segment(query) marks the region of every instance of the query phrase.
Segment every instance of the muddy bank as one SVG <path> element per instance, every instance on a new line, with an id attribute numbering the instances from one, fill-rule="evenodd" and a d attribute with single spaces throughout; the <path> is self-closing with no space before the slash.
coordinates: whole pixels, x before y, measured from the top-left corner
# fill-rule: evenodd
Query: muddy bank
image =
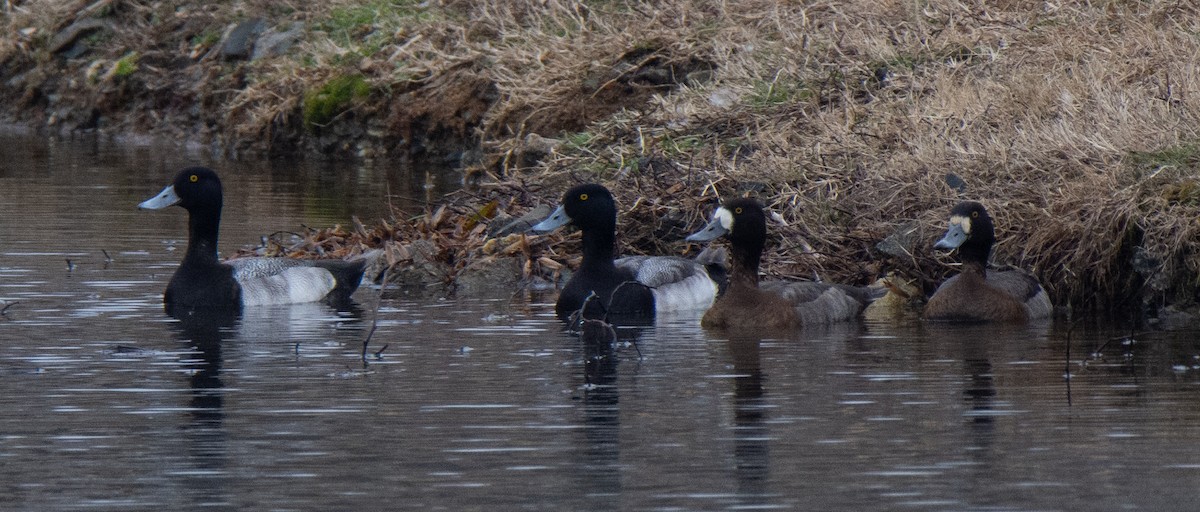
<path id="1" fill-rule="evenodd" d="M 953 204 L 962 199 L 981 200 L 996 218 L 999 241 L 993 260 L 1033 270 L 1059 305 L 1132 317 L 1169 305 L 1194 310 L 1200 278 L 1200 176 L 1200 100 L 1196 6 L 1164 1 L 1069 6 L 1019 0 L 991 5 L 857 1 L 830 3 L 738 2 L 736 8 L 698 0 L 643 2 L 440 2 L 338 0 L 311 5 L 278 5 L 268 2 L 100 2 L 6 3 L 0 58 L 0 90 L 5 118 L 56 131 L 89 130 L 154 133 L 207 143 L 233 154 L 255 153 L 434 159 L 467 168 L 469 190 L 446 199 L 447 209 L 433 231 L 406 221 L 388 227 L 398 241 L 429 240 L 451 270 L 486 257 L 487 228 L 460 229 L 449 220 L 520 214 L 552 201 L 571 183 L 600 180 L 614 190 L 621 204 L 622 252 L 688 254 L 696 249 L 679 242 L 722 197 L 757 195 L 776 213 L 766 273 L 864 284 L 895 270 L 927 292 L 954 270 L 953 259 L 929 250 Z M 570 261 L 571 235 L 514 255 L 524 276 L 544 276 Z"/>
<path id="2" fill-rule="evenodd" d="M 316 6 L 282 6 L 253 2 L 212 3 L 182 1 L 146 3 L 102 0 L 94 2 L 61 2 L 48 9 L 34 2 L 16 2 L 4 12 L 9 33 L 0 49 L 0 90 L 3 118 L 60 134 L 82 131 L 151 133 L 210 145 L 229 154 L 321 154 L 339 157 L 391 157 L 443 161 L 456 166 L 484 164 L 485 143 L 489 144 L 488 167 L 529 165 L 547 150 L 544 144 L 518 149 L 515 161 L 499 162 L 493 147 L 534 134 L 551 136 L 579 130 L 624 108 L 640 108 L 652 94 L 672 89 L 711 70 L 713 65 L 653 41 L 614 49 L 581 75 L 558 78 L 536 97 L 514 98 L 501 82 L 520 78 L 496 76 L 512 71 L 496 62 L 498 50 L 484 51 L 490 39 L 502 37 L 502 19 L 486 19 L 483 8 L 399 1 L 365 2 L 335 1 Z"/>

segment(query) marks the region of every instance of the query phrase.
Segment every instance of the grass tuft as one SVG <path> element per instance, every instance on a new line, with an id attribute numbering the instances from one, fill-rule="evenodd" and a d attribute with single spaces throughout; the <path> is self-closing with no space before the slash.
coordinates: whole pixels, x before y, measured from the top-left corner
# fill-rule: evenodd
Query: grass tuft
<path id="1" fill-rule="evenodd" d="M 367 97 L 370 93 L 370 87 L 362 75 L 355 74 L 332 78 L 319 88 L 305 94 L 303 106 L 303 120 L 307 128 L 314 130 L 326 125 L 338 115 L 347 110 L 355 100 Z"/>

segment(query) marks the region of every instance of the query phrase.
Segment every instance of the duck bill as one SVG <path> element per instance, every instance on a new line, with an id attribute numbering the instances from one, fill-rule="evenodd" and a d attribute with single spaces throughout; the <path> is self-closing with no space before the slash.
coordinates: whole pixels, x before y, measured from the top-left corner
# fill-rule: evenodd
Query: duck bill
<path id="1" fill-rule="evenodd" d="M 699 231 L 688 236 L 685 240 L 689 242 L 705 242 L 713 240 L 728 233 L 728 229 L 724 225 L 719 215 L 714 215 L 714 218 L 703 228 Z"/>
<path id="2" fill-rule="evenodd" d="M 548 217 L 537 224 L 530 227 L 527 232 L 538 234 L 548 233 L 570 222 L 570 218 L 567 214 L 564 206 L 560 206 Z"/>
<path id="3" fill-rule="evenodd" d="M 951 250 L 957 249 L 968 239 L 968 235 L 959 224 L 951 224 L 943 238 L 934 244 L 934 249 Z"/>
<path id="4" fill-rule="evenodd" d="M 158 195 L 139 204 L 137 208 L 145 210 L 156 210 L 161 209 L 178 204 L 182 200 L 176 193 L 173 185 L 170 185 L 165 188 Z"/>

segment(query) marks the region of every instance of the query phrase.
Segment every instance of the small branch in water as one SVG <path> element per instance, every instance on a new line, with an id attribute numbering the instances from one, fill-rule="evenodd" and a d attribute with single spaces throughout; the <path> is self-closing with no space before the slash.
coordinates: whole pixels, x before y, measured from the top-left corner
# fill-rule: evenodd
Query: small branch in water
<path id="1" fill-rule="evenodd" d="M 6 315 L 9 309 L 19 303 L 18 301 L 14 301 L 6 304 L 1 308 L 0 309 L 0 315 Z"/>
<path id="2" fill-rule="evenodd" d="M 101 249 L 101 251 L 105 258 L 105 263 L 110 263 L 114 261 L 112 257 L 109 255 L 105 249 Z"/>
<path id="3" fill-rule="evenodd" d="M 68 272 L 73 272 L 75 268 L 75 264 L 68 258 L 65 260 L 66 262 Z"/>
<path id="4" fill-rule="evenodd" d="M 385 291 L 388 284 L 388 278 L 391 267 L 386 267 L 383 273 L 381 286 L 375 308 L 372 317 L 371 325 L 367 335 L 363 342 L 361 357 L 365 368 L 368 363 L 367 354 L 369 344 L 377 328 L 379 313 Z M 375 352 L 376 359 L 381 358 L 382 352 L 389 346 L 385 344 L 379 351 Z"/>

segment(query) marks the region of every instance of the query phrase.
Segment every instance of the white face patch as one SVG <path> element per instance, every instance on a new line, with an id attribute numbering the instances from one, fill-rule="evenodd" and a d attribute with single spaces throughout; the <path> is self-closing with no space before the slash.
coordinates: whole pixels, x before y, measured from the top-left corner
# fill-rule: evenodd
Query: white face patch
<path id="1" fill-rule="evenodd" d="M 970 235 L 972 226 L 970 218 L 965 216 L 957 215 L 951 215 L 949 222 L 951 226 L 958 225 L 965 235 Z"/>
<path id="2" fill-rule="evenodd" d="M 732 212 L 731 212 L 724 207 L 719 207 L 714 213 L 713 218 L 719 221 L 721 227 L 728 231 L 732 231 L 734 221 Z"/>

